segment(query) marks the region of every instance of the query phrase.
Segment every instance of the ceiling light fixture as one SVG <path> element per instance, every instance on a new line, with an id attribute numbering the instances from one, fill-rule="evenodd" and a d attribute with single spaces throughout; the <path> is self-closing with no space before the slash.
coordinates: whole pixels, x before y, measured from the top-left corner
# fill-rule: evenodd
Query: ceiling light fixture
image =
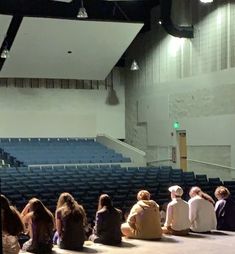
<path id="1" fill-rule="evenodd" d="M 212 0 L 200 0 L 200 2 L 205 3 L 212 3 L 214 1 Z"/>
<path id="2" fill-rule="evenodd" d="M 133 60 L 133 61 L 130 68 L 131 71 L 135 71 L 139 70 L 139 66 L 137 62 L 135 61 L 137 60 Z"/>
<path id="3" fill-rule="evenodd" d="M 6 59 L 10 57 L 9 51 L 7 47 L 5 46 L 2 52 L 1 53 L 0 57 L 3 59 Z"/>
<path id="4" fill-rule="evenodd" d="M 88 15 L 83 3 L 83 0 L 81 0 L 81 5 L 78 12 L 77 17 L 77 18 L 81 19 L 85 19 L 88 18 Z"/>

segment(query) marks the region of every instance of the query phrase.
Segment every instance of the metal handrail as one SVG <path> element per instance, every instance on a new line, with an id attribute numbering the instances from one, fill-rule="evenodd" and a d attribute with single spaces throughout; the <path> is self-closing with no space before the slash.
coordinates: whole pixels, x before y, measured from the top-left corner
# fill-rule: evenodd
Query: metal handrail
<path id="1" fill-rule="evenodd" d="M 200 161 L 198 160 L 188 159 L 188 161 L 202 164 L 213 166 L 224 168 L 235 170 L 235 168 L 229 166 L 217 164 L 208 162 Z"/>

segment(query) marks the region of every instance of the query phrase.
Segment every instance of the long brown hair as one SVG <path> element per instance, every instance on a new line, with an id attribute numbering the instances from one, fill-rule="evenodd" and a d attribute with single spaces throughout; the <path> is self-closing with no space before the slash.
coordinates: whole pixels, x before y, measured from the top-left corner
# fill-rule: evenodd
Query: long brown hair
<path id="1" fill-rule="evenodd" d="M 15 236 L 24 231 L 24 226 L 20 215 L 16 208 L 10 205 L 9 201 L 5 196 L 1 194 L 0 201 L 1 210 L 3 211 L 2 224 L 2 231 L 4 231 L 11 235 Z"/>
<path id="2" fill-rule="evenodd" d="M 51 225 L 55 226 L 54 225 L 54 218 L 52 214 L 44 205 L 40 200 L 36 198 L 32 198 L 29 202 L 32 213 L 33 211 L 32 222 L 33 222 L 37 224 L 44 224 L 44 226 Z"/>
<path id="3" fill-rule="evenodd" d="M 106 210 L 110 210 L 114 208 L 112 202 L 112 201 L 109 195 L 107 194 L 104 194 L 100 195 L 98 203 L 98 211 L 102 209 L 104 206 L 108 209 Z"/>
<path id="4" fill-rule="evenodd" d="M 84 208 L 80 205 L 78 203 L 70 193 L 64 192 L 65 193 L 61 193 L 57 203 L 57 207 L 56 212 L 59 210 L 61 211 L 62 217 L 65 217 L 69 215 L 72 215 L 74 219 L 82 219 L 84 226 L 87 222 L 86 215 Z"/>
<path id="5" fill-rule="evenodd" d="M 211 196 L 201 190 L 202 189 L 197 186 L 195 186 L 191 188 L 190 192 L 191 194 L 195 194 L 208 201 L 214 205 L 215 203 L 215 202 Z"/>

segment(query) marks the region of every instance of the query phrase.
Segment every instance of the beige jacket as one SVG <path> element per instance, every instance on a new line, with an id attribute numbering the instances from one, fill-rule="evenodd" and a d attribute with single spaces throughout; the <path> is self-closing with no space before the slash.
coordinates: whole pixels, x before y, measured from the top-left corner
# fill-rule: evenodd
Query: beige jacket
<path id="1" fill-rule="evenodd" d="M 136 238 L 145 239 L 152 239 L 161 238 L 162 234 L 162 231 L 160 221 L 159 205 L 154 201 L 152 200 L 142 200 L 140 201 L 139 201 L 133 206 L 127 219 L 127 222 L 133 230 L 133 233 Z"/>

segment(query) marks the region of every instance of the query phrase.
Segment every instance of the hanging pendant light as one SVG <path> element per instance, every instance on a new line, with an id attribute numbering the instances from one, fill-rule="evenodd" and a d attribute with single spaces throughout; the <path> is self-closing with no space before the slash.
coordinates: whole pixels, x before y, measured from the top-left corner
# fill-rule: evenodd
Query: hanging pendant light
<path id="1" fill-rule="evenodd" d="M 133 60 L 133 61 L 130 68 L 131 71 L 135 71 L 139 70 L 139 67 L 137 62 L 135 61 L 137 60 Z"/>
<path id="2" fill-rule="evenodd" d="M 1 53 L 0 57 L 4 59 L 6 59 L 10 57 L 9 51 L 6 46 Z"/>
<path id="3" fill-rule="evenodd" d="M 85 19 L 88 18 L 88 15 L 83 3 L 83 0 L 81 0 L 81 7 L 79 9 L 77 16 L 77 18 L 81 19 Z"/>

